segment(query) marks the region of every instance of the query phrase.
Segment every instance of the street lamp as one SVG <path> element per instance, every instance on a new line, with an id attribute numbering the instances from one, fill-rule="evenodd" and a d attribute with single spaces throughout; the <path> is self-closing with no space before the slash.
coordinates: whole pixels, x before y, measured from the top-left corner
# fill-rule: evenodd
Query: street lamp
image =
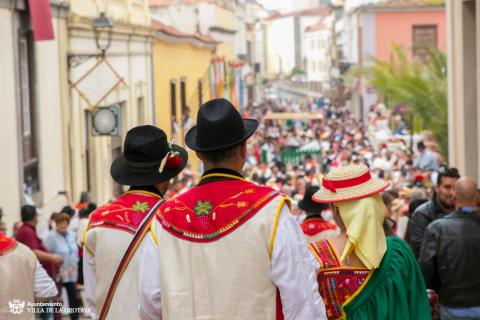
<path id="1" fill-rule="evenodd" d="M 104 12 L 101 12 L 99 17 L 95 18 L 92 22 L 92 27 L 94 32 L 94 36 L 97 49 L 102 53 L 72 53 L 68 55 L 68 64 L 69 68 L 74 68 L 82 64 L 92 58 L 104 58 L 106 52 L 111 45 L 113 29 L 113 24 L 111 20 L 107 17 L 106 17 Z"/>
<path id="2" fill-rule="evenodd" d="M 111 45 L 113 26 L 112 21 L 107 17 L 106 17 L 104 12 L 101 12 L 99 17 L 93 20 L 92 25 L 94 31 L 96 44 L 97 48 L 101 51 L 101 55 L 105 57 L 105 53 Z M 107 39 L 102 39 L 101 34 L 106 33 L 107 35 Z"/>

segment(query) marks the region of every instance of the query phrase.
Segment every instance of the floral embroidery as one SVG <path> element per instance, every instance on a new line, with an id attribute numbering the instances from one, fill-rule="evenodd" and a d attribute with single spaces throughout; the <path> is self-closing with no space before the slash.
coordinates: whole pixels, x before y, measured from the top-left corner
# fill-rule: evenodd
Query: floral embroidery
<path id="1" fill-rule="evenodd" d="M 211 202 L 207 201 L 203 202 L 200 200 L 199 199 L 196 203 L 194 210 L 197 217 L 199 217 L 203 215 L 208 217 L 212 209 L 212 205 Z"/>
<path id="2" fill-rule="evenodd" d="M 149 206 L 147 202 L 142 202 L 138 201 L 132 206 L 132 210 L 137 211 L 139 211 L 143 213 L 149 210 Z"/>

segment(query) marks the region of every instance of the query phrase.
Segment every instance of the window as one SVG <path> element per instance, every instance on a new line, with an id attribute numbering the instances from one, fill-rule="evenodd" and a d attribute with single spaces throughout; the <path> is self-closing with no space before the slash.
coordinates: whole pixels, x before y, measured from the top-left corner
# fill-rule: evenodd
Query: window
<path id="1" fill-rule="evenodd" d="M 141 125 L 148 124 L 146 123 L 145 114 L 145 99 L 144 97 L 140 97 L 138 98 L 137 99 L 137 108 L 138 120 L 138 124 Z"/>
<path id="2" fill-rule="evenodd" d="M 198 79 L 198 106 L 201 106 L 203 103 L 203 83 L 202 79 Z M 256 68 L 256 65 L 255 66 Z"/>
<path id="3" fill-rule="evenodd" d="M 178 132 L 176 122 L 176 81 L 177 80 L 173 79 L 170 82 L 170 101 L 171 107 L 170 105 L 171 115 L 171 122 L 172 128 L 171 126 L 172 137 L 176 137 L 175 136 Z"/>
<path id="4" fill-rule="evenodd" d="M 36 121 L 36 115 L 34 93 L 34 81 L 33 36 L 31 31 L 20 30 L 19 34 L 18 53 L 19 58 L 20 90 L 20 98 L 22 137 L 23 171 L 24 192 L 33 199 L 37 203 L 39 200 L 40 183 L 39 178 L 39 163 L 37 146 Z M 25 30 L 27 25 L 22 23 L 22 26 Z"/>
<path id="5" fill-rule="evenodd" d="M 413 54 L 414 58 L 420 59 L 420 60 L 425 62 L 428 58 L 428 54 L 427 49 L 433 47 L 437 47 L 437 25 L 417 25 L 413 27 Z"/>
<path id="6" fill-rule="evenodd" d="M 180 92 L 181 104 L 182 116 L 185 111 L 187 107 L 186 102 L 186 78 L 184 77 L 182 77 L 180 81 Z"/>

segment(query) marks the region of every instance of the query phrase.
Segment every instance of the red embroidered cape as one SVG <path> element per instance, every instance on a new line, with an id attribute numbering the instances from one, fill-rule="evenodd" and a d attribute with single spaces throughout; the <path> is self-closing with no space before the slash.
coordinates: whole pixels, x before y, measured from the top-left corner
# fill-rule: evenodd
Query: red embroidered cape
<path id="1" fill-rule="evenodd" d="M 0 256 L 8 253 L 13 250 L 16 246 L 16 244 L 17 244 L 15 240 L 11 238 L 6 236 L 1 232 L 0 233 Z"/>
<path id="2" fill-rule="evenodd" d="M 157 219 L 163 228 L 175 236 L 187 240 L 197 242 L 211 242 L 219 239 L 233 231 L 251 218 L 264 206 L 279 193 L 270 188 L 261 186 L 241 180 L 221 180 L 200 185 L 181 195 L 164 203 L 157 212 Z"/>
<path id="3" fill-rule="evenodd" d="M 122 195 L 112 202 L 104 205 L 96 209 L 91 215 L 88 229 L 100 227 L 107 228 L 111 228 L 135 234 L 138 227 L 150 209 L 161 198 L 157 195 L 146 191 L 138 190 L 132 190 Z"/>
<path id="4" fill-rule="evenodd" d="M 343 304 L 359 290 L 368 277 L 370 273 L 369 269 L 360 268 L 344 267 L 341 262 L 334 247 L 329 240 L 322 240 L 308 244 L 309 248 L 319 262 L 321 266 L 318 276 L 319 292 L 325 303 L 326 312 L 329 320 L 338 319 L 344 319 Z"/>
<path id="5" fill-rule="evenodd" d="M 308 236 L 313 236 L 324 231 L 331 230 L 336 230 L 337 226 L 320 218 L 310 218 L 305 220 L 300 224 L 300 225 L 303 232 Z"/>

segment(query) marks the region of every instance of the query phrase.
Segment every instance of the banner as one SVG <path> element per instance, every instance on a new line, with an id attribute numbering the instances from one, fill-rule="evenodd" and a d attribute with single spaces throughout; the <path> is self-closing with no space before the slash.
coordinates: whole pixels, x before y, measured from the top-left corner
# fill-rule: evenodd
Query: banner
<path id="1" fill-rule="evenodd" d="M 29 8 L 32 26 L 34 38 L 34 41 L 54 40 L 54 37 L 52 19 L 50 4 L 50 0 L 29 0 Z"/>

